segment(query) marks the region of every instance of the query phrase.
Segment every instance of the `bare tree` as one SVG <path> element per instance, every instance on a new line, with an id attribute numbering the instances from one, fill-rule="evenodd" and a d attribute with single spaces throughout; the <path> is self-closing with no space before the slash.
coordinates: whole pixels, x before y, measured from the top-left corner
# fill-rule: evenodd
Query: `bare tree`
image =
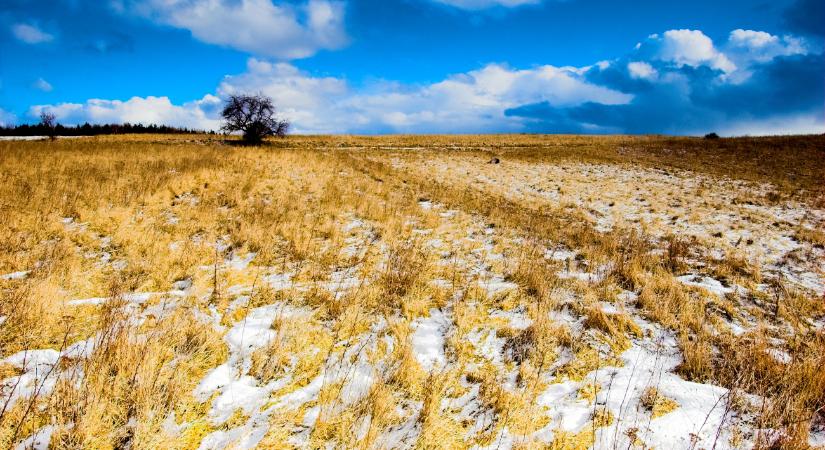
<path id="1" fill-rule="evenodd" d="M 261 94 L 255 95 L 231 95 L 227 100 L 221 115 L 225 122 L 222 129 L 228 132 L 242 132 L 244 141 L 248 144 L 259 144 L 267 136 L 285 137 L 290 124 L 284 120 L 280 120 L 275 117 L 276 111 L 272 99 Z"/>
<path id="2" fill-rule="evenodd" d="M 42 111 L 40 115 L 40 126 L 44 128 L 48 137 L 52 140 L 56 140 L 56 116 L 52 113 L 46 111 Z"/>

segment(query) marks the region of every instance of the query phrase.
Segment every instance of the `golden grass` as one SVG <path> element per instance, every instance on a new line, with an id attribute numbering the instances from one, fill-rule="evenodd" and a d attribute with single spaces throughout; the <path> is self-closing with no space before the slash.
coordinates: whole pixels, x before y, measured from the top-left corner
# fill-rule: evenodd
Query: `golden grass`
<path id="1" fill-rule="evenodd" d="M 266 400 L 264 410 L 323 376 L 324 384 L 318 394 L 292 409 L 285 407 L 257 418 L 269 424 L 261 448 L 285 448 L 303 429 L 309 446 L 382 448 L 398 429 L 412 429 L 403 439 L 420 448 L 462 448 L 493 443 L 506 428 L 523 448 L 587 448 L 593 441 L 596 429 L 613 424 L 615 411 L 595 410 L 591 424 L 575 433 L 556 432 L 553 442 L 540 442 L 532 436 L 552 422 L 536 400 L 551 379 L 581 382 L 595 369 L 621 365 L 621 353 L 646 335 L 634 318 L 641 316 L 675 335 L 684 360 L 678 374 L 697 382 L 709 382 L 766 399 L 750 427 L 780 429 L 796 441 L 804 441 L 810 423 L 825 406 L 825 336 L 810 325 L 825 312 L 821 300 L 777 280 L 757 261 L 730 247 L 719 261 L 705 257 L 709 243 L 670 234 L 660 239 L 648 226 L 617 226 L 606 232 L 596 230 L 588 207 L 569 202 L 551 203 L 476 184 L 473 177 L 536 165 L 603 164 L 648 170 L 683 171 L 771 185 L 770 193 L 741 194 L 736 202 L 769 205 L 792 201 L 815 208 L 822 201 L 825 157 L 820 136 L 708 141 L 689 138 L 497 135 L 493 136 L 291 137 L 262 147 L 238 148 L 208 136 L 112 136 L 50 142 L 0 142 L 0 274 L 29 270 L 25 278 L 0 280 L 0 347 L 3 359 L 22 350 L 60 349 L 92 337 L 98 345 L 87 357 L 61 357 L 55 387 L 0 411 L 0 447 L 9 448 L 47 424 L 57 427 L 51 441 L 54 448 L 197 448 L 210 433 L 251 426 L 257 414 L 234 410 L 229 420 L 218 424 L 208 415 L 215 396 L 201 402 L 192 392 L 207 373 L 230 358 L 226 332 L 258 308 L 277 304 L 312 311 L 300 319 L 275 319 L 270 326 L 273 337 L 249 355 L 249 374 L 261 385 L 282 381 Z M 449 317 L 442 350 L 448 365 L 427 371 L 415 350 L 414 334 L 433 308 Z M 749 288 L 751 296 L 718 298 L 677 281 L 675 276 L 695 271 Z M 810 252 L 787 256 L 807 262 L 824 243 L 819 230 L 786 224 Z M 677 406 L 651 388 L 640 401 L 655 418 L 673 411 Z M 473 417 L 461 417 L 453 404 L 473 389 L 484 421 L 479 430 Z M 366 360 L 372 369 L 369 387 L 357 395 L 351 393 L 352 375 Z M 574 250 L 578 256 L 565 262 L 545 258 L 544 250 L 552 245 Z M 487 292 L 485 284 L 492 275 L 519 286 L 508 293 Z M 490 311 L 516 311 L 530 320 L 526 327 L 515 327 Z M 427 171 L 426 160 L 463 169 L 440 179 Z M 591 282 L 560 277 L 563 270 L 601 274 Z M 0 380 L 22 375 L 21 369 L 0 363 Z M 582 385 L 578 396 L 592 402 L 601 386 Z M 551 317 L 563 311 L 581 319 L 576 325 L 555 322 Z M 733 334 L 730 324 L 758 320 L 746 334 Z M 790 359 L 782 363 L 770 354 L 778 340 Z M 183 294 L 170 295 L 173 283 L 188 280 L 193 284 Z M 501 358 L 491 358 L 487 342 L 500 342 Z M 139 304 L 129 296 L 135 292 L 158 293 Z M 628 290 L 639 295 L 622 305 L 616 294 Z M 472 163 L 501 157 L 501 168 Z M 769 295 L 755 288 L 767 279 L 774 285 Z M 651 191 L 651 209 L 667 209 Z M 76 305 L 69 301 L 95 297 L 108 299 Z M 305 423 L 313 407 L 320 409 L 316 421 Z M 436 206 L 427 211 L 418 204 L 425 200 Z M 615 304 L 620 312 L 605 311 L 605 304 Z"/>

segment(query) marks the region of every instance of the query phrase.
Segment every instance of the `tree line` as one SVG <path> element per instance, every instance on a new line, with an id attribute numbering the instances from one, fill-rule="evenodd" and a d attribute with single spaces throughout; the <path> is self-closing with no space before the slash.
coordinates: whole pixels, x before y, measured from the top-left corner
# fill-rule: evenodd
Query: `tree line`
<path id="1" fill-rule="evenodd" d="M 13 126 L 0 126 L 0 136 L 49 136 L 53 135 L 64 136 L 88 136 L 118 134 L 213 134 L 215 132 L 153 124 L 148 125 L 127 123 L 119 124 L 94 124 L 84 123 L 83 125 L 67 126 L 56 124 L 51 126 L 42 122 L 34 125 L 24 124 Z"/>
<path id="2" fill-rule="evenodd" d="M 221 115 L 224 121 L 221 130 L 226 133 L 242 133 L 243 143 L 249 145 L 259 145 L 269 136 L 285 137 L 290 126 L 288 121 L 276 117 L 276 108 L 271 98 L 264 95 L 234 94 L 226 99 Z M 40 122 L 35 125 L 0 126 L 0 136 L 47 136 L 53 140 L 58 136 L 89 136 L 111 134 L 214 134 L 216 132 L 152 124 L 150 125 L 123 123 L 125 124 L 91 124 L 87 123 L 68 127 L 58 123 L 55 114 L 44 110 L 40 115 Z"/>

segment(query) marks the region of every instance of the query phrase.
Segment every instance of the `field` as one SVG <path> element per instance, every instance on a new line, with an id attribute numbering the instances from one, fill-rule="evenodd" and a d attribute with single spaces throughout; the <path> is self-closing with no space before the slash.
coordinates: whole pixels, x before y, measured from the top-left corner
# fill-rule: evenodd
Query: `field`
<path id="1" fill-rule="evenodd" d="M 329 448 L 650 449 L 825 448 L 825 140 L 824 136 L 727 139 L 488 135 L 482 136 L 290 137 L 257 148 L 231 145 L 214 136 L 119 136 L 50 141 L 0 141 L 0 448 L 116 449 Z"/>

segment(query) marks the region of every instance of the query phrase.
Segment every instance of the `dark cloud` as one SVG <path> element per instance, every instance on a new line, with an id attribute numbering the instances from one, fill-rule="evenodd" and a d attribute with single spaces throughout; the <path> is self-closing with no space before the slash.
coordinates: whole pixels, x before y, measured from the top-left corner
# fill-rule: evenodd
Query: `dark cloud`
<path id="1" fill-rule="evenodd" d="M 785 11 L 784 17 L 787 27 L 792 31 L 796 33 L 816 36 L 825 37 L 825 1 L 821 0 L 798 0 Z"/>
<path id="2" fill-rule="evenodd" d="M 651 90 L 655 88 L 653 84 L 650 80 L 630 77 L 627 66 L 630 61 L 623 59 L 604 68 L 596 66 L 590 69 L 586 74 L 586 78 L 589 82 L 623 92 L 630 93 L 642 92 Z"/>
<path id="3" fill-rule="evenodd" d="M 630 104 L 612 105 L 588 103 L 572 107 L 560 108 L 544 103 L 525 105 L 507 110 L 506 115 L 526 119 L 533 132 L 573 132 L 694 134 L 716 129 L 741 121 L 753 121 L 800 114 L 821 114 L 825 100 L 825 54 L 811 54 L 779 57 L 751 67 L 752 74 L 747 80 L 738 83 L 723 79 L 723 73 L 703 66 L 674 68 L 660 63 L 652 65 L 658 72 L 658 80 L 650 82 L 634 79 L 628 74 L 624 60 L 603 69 L 595 68 L 586 74 L 587 80 L 635 95 Z"/>
<path id="4" fill-rule="evenodd" d="M 700 84 L 693 86 L 692 101 L 705 108 L 724 111 L 730 116 L 762 116 L 770 114 L 780 114 L 811 110 L 825 107 L 825 54 L 810 54 L 778 57 L 771 61 L 752 68 L 754 74 L 743 84 L 724 84 L 720 86 L 711 86 Z"/>

